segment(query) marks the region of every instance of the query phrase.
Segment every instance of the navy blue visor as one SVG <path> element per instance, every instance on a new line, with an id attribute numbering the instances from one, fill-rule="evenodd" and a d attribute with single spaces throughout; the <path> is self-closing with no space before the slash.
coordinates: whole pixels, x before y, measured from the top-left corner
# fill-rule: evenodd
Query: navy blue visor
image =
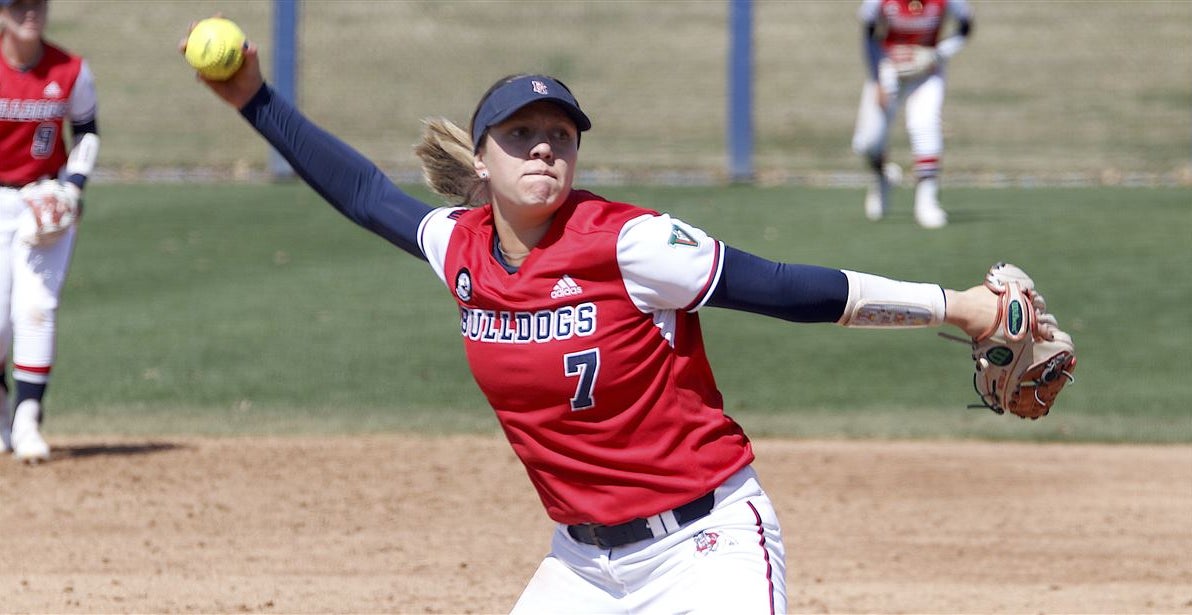
<path id="1" fill-rule="evenodd" d="M 489 128 L 506 120 L 522 108 L 532 103 L 540 101 L 548 101 L 559 105 L 575 123 L 579 132 L 591 129 L 591 122 L 580 108 L 578 103 L 571 93 L 559 82 L 549 77 L 538 75 L 531 75 L 516 78 L 500 86 L 487 97 L 476 114 L 471 127 L 474 151 L 478 150 L 483 137 Z"/>

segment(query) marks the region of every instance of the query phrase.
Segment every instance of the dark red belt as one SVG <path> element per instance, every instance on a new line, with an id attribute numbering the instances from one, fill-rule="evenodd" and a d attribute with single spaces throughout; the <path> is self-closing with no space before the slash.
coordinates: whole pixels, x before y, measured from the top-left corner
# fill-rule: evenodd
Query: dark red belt
<path id="1" fill-rule="evenodd" d="M 639 518 L 617 525 L 586 524 L 570 525 L 566 528 L 570 536 L 579 542 L 604 548 L 612 548 L 656 537 L 646 518 Z M 704 517 L 712 511 L 715 502 L 714 491 L 672 510 L 676 521 L 682 526 Z"/>

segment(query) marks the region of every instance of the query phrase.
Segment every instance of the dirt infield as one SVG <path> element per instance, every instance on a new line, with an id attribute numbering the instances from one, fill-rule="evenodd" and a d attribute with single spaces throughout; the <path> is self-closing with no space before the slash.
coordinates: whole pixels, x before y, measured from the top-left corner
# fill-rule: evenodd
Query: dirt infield
<path id="1" fill-rule="evenodd" d="M 319 439 L 179 439 L 139 440 L 53 439 L 57 457 L 39 468 L 0 462 L 0 584 L 3 612 L 110 613 L 245 612 L 278 613 L 498 613 L 507 611 L 546 551 L 551 527 L 506 442 L 496 437 L 415 438 L 407 436 Z M 960 442 L 905 442 L 758 440 L 756 466 L 778 508 L 786 535 L 791 613 L 1192 613 L 1192 447 L 1049 445 Z"/>

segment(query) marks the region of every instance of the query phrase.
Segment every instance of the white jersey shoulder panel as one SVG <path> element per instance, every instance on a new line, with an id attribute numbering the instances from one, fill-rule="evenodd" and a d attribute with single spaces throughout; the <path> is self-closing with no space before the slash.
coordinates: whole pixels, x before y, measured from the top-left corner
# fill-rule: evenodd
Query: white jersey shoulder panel
<path id="1" fill-rule="evenodd" d="M 448 245 L 456 220 L 451 214 L 465 208 L 451 207 L 436 208 L 425 216 L 419 224 L 418 235 L 419 246 L 430 265 L 440 280 L 446 283 L 444 268 Z"/>
<path id="2" fill-rule="evenodd" d="M 69 120 L 74 123 L 83 123 L 96 119 L 98 103 L 98 98 L 93 75 L 86 60 L 81 63 L 79 75 L 72 90 L 69 102 Z"/>
<path id="3" fill-rule="evenodd" d="M 703 231 L 665 214 L 640 216 L 626 223 L 620 233 L 617 245 L 617 256 L 624 283 L 630 297 L 638 309 L 644 312 L 685 309 L 693 311 L 703 304 L 720 275 L 723 246 Z"/>

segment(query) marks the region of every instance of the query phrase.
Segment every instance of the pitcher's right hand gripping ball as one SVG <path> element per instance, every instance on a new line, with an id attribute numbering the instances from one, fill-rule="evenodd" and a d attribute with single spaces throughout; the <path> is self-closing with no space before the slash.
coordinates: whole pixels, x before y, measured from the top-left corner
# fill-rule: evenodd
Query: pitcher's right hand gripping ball
<path id="1" fill-rule="evenodd" d="M 244 33 L 234 21 L 219 17 L 203 19 L 195 24 L 188 36 L 185 51 L 185 58 L 204 78 L 215 81 L 223 81 L 229 79 L 240 67 L 243 62 L 243 48 L 246 38 Z"/>
<path id="2" fill-rule="evenodd" d="M 1073 379 L 1072 374 L 1076 364 L 1075 350 L 1071 337 L 1059 329 L 1056 317 L 1046 312 L 1045 300 L 1035 289 L 1033 280 L 1021 269 L 1011 264 L 997 263 L 987 273 L 984 285 L 998 295 L 999 313 L 997 321 L 989 331 L 971 340 L 975 366 L 974 385 L 984 405 L 1000 415 L 1007 411 L 1022 418 L 1036 419 L 1047 414 L 1064 386 Z"/>

